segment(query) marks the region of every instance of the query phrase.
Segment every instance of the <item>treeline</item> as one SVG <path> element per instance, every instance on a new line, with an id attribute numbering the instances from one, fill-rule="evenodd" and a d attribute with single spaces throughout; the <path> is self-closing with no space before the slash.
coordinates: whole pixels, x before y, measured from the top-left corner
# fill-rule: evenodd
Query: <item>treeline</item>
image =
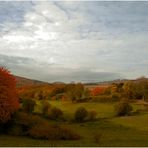
<path id="1" fill-rule="evenodd" d="M 20 100 L 27 99 L 31 98 L 29 99 L 44 100 L 42 99 L 49 100 L 69 100 L 73 102 L 82 101 L 80 100 L 87 99 L 90 95 L 90 93 L 89 89 L 85 88 L 83 84 L 79 83 L 74 84 L 74 83 L 72 84 L 56 84 L 48 85 L 36 86 L 24 87 L 18 88 L 18 92 Z"/>
<path id="2" fill-rule="evenodd" d="M 118 101 L 123 97 L 131 100 L 134 99 L 142 99 L 146 101 L 148 100 L 148 79 L 144 78 L 141 78 L 134 81 L 127 81 L 124 83 L 114 83 L 110 85 L 107 87 L 97 86 L 91 89 L 87 88 L 81 83 L 61 84 L 42 85 L 40 86 L 31 86 L 18 88 L 18 92 L 20 100 L 27 99 L 44 100 L 55 100 L 68 101 L 77 102 L 98 101 L 102 102 L 111 101 Z"/>
<path id="3" fill-rule="evenodd" d="M 140 78 L 134 81 L 129 81 L 124 84 L 124 90 L 125 94 L 128 99 L 143 99 L 144 101 L 148 101 L 148 79 L 146 78 Z"/>

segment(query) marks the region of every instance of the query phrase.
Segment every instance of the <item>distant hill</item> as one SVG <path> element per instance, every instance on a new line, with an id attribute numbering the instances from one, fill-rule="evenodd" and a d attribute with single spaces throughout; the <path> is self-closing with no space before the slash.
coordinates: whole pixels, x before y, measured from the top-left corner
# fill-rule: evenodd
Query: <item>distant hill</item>
<path id="1" fill-rule="evenodd" d="M 117 84 L 120 83 L 124 83 L 130 80 L 124 79 L 116 79 L 118 80 L 106 81 L 99 82 L 91 83 L 86 83 L 84 84 L 86 88 L 90 88 L 91 89 L 92 88 L 100 86 L 99 87 L 101 86 L 102 87 L 107 87 L 113 84 L 113 83 Z"/>
<path id="2" fill-rule="evenodd" d="M 128 81 L 138 82 L 144 79 L 147 80 L 148 80 L 148 78 L 138 78 L 133 80 L 127 79 L 120 79 L 109 81 L 96 82 L 88 83 L 82 83 L 86 86 L 84 87 L 91 88 L 98 86 L 106 87 L 114 83 L 118 84 L 119 83 L 124 83 Z M 57 82 L 49 83 L 37 80 L 30 79 L 18 76 L 15 76 L 17 83 L 17 87 L 25 86 L 40 85 L 53 84 L 57 85 L 55 84 L 66 84 L 63 82 Z"/>
<path id="3" fill-rule="evenodd" d="M 49 84 L 49 83 L 36 80 L 26 78 L 18 76 L 15 76 L 17 84 L 17 87 L 26 86 L 36 85 L 40 85 Z"/>
<path id="4" fill-rule="evenodd" d="M 118 80 L 105 81 L 97 82 L 93 83 L 95 82 L 89 83 L 83 83 L 86 85 L 107 85 L 115 83 L 123 83 L 130 80 L 125 79 L 116 79 Z"/>

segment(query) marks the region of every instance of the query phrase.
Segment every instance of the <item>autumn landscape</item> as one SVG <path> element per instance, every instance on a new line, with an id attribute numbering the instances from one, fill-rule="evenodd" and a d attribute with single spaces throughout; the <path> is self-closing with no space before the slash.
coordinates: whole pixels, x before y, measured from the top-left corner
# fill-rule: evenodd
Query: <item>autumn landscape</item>
<path id="1" fill-rule="evenodd" d="M 0 1 L 0 102 L 0 146 L 5 147 L 98 147 L 148 147 L 148 62 L 147 58 L 148 52 L 147 40 L 148 36 L 147 31 L 148 2 L 128 1 L 64 1 Z"/>

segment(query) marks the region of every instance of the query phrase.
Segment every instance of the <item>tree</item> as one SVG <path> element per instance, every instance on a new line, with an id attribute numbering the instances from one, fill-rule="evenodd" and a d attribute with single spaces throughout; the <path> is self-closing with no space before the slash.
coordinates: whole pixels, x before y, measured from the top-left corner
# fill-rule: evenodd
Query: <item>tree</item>
<path id="1" fill-rule="evenodd" d="M 33 113 L 35 105 L 36 105 L 36 102 L 32 99 L 24 99 L 23 102 L 22 106 L 24 111 L 28 113 Z"/>
<path id="2" fill-rule="evenodd" d="M 48 101 L 44 100 L 43 99 L 42 106 L 42 114 L 45 116 L 48 114 L 49 110 L 51 107 L 51 106 Z"/>
<path id="3" fill-rule="evenodd" d="M 11 119 L 11 115 L 19 108 L 19 104 L 16 88 L 16 84 L 15 77 L 6 69 L 2 67 L 0 67 L 0 123 L 5 123 L 9 120 Z"/>
<path id="4" fill-rule="evenodd" d="M 134 83 L 130 81 L 126 82 L 125 83 L 123 86 L 123 89 L 126 97 L 129 99 L 133 99 L 134 95 Z"/>
<path id="5" fill-rule="evenodd" d="M 84 85 L 80 83 L 76 83 L 78 84 L 68 84 L 66 88 L 66 92 L 67 96 L 72 102 L 76 102 L 81 99 L 83 98 L 84 91 L 85 89 L 84 90 Z"/>
<path id="6" fill-rule="evenodd" d="M 88 115 L 88 111 L 83 107 L 79 107 L 76 111 L 75 113 L 75 117 L 74 115 L 76 121 L 79 122 L 83 122 Z"/>
<path id="7" fill-rule="evenodd" d="M 116 116 L 122 116 L 129 115 L 130 114 L 132 110 L 132 106 L 130 104 L 128 99 L 124 98 L 116 105 L 115 106 L 115 110 Z"/>
<path id="8" fill-rule="evenodd" d="M 137 81 L 139 81 L 138 84 L 140 89 L 139 90 L 140 94 L 141 92 L 142 98 L 144 101 L 148 101 L 148 79 L 144 78 L 141 78 Z"/>
<path id="9" fill-rule="evenodd" d="M 96 87 L 94 88 L 93 88 L 91 92 L 92 96 L 97 96 L 103 94 L 105 90 L 105 88 L 101 87 Z"/>

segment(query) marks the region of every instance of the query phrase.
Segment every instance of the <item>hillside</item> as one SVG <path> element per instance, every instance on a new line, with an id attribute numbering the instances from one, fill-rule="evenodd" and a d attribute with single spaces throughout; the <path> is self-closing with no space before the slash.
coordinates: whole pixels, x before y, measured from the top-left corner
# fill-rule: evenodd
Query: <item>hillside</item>
<path id="1" fill-rule="evenodd" d="M 17 84 L 17 87 L 26 86 L 36 85 L 40 85 L 47 84 L 47 82 L 44 82 L 36 80 L 26 78 L 18 76 L 15 76 Z"/>

